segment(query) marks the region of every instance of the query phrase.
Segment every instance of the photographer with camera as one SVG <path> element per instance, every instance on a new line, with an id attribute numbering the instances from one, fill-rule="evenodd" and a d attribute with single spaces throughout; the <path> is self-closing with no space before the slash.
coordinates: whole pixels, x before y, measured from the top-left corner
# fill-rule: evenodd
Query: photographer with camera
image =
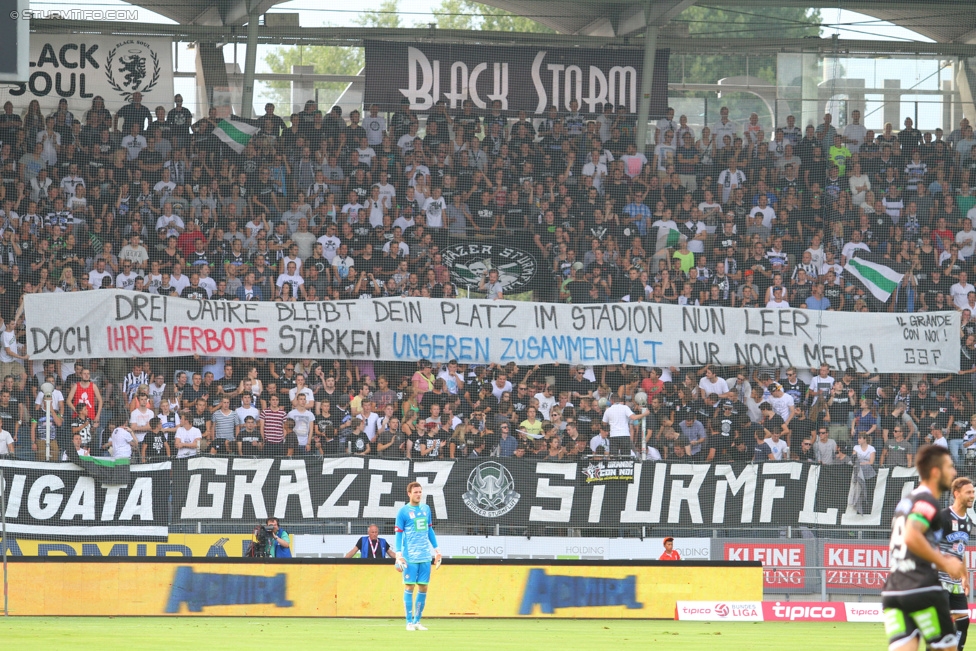
<path id="1" fill-rule="evenodd" d="M 278 518 L 271 517 L 266 520 L 266 526 L 260 527 L 257 535 L 259 544 L 263 541 L 267 551 L 266 556 L 272 558 L 292 558 L 290 535 L 281 527 Z"/>

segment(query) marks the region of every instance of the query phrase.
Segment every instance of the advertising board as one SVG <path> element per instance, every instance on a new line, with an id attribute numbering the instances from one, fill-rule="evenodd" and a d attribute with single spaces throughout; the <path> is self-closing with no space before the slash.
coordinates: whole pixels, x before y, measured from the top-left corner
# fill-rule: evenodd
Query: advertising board
<path id="1" fill-rule="evenodd" d="M 83 559 L 62 561 L 20 558 L 10 563 L 10 608 L 13 615 L 71 616 L 184 615 L 307 617 L 401 617 L 403 610 L 401 575 L 389 564 L 301 559 L 289 562 L 217 561 L 140 561 L 124 559 L 109 563 Z M 700 563 L 605 563 L 598 565 L 571 562 L 538 563 L 448 561 L 433 575 L 426 617 L 673 618 L 678 598 L 694 594 L 721 600 L 760 599 L 762 593 L 760 568 L 754 564 Z"/>

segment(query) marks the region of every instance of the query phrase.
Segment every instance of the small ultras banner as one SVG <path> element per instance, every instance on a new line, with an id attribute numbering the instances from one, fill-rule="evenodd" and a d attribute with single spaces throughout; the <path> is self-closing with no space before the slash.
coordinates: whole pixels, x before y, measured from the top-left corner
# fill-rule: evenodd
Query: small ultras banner
<path id="1" fill-rule="evenodd" d="M 15 562 L 10 564 L 10 610 L 13 615 L 184 615 L 321 617 L 398 617 L 402 615 L 401 577 L 390 564 L 373 565 L 354 562 L 187 563 L 179 562 L 59 562 L 52 558 L 44 562 Z M 588 566 L 584 564 L 524 565 L 445 564 L 433 576 L 425 616 L 454 617 L 673 618 L 678 598 L 691 593 L 717 600 L 762 599 L 762 569 L 758 565 L 702 563 Z"/>

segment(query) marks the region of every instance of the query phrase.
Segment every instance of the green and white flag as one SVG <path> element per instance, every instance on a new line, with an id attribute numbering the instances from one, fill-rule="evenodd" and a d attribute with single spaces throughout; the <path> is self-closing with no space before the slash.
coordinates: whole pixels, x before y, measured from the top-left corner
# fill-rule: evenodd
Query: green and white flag
<path id="1" fill-rule="evenodd" d="M 847 263 L 844 268 L 847 273 L 856 278 L 882 303 L 886 303 L 904 277 L 904 273 L 899 273 L 889 266 L 863 257 L 853 257 Z"/>
<path id="2" fill-rule="evenodd" d="M 259 132 L 259 128 L 240 121 L 221 120 L 214 132 L 215 136 L 234 150 L 238 154 L 242 152 L 253 135 Z"/>
<path id="3" fill-rule="evenodd" d="M 680 243 L 687 238 L 676 229 L 671 228 L 657 227 L 657 240 L 655 253 L 666 248 L 678 248 Z"/>
<path id="4" fill-rule="evenodd" d="M 79 455 L 75 461 L 87 474 L 104 484 L 113 485 L 130 485 L 130 458 L 117 459 Z"/>

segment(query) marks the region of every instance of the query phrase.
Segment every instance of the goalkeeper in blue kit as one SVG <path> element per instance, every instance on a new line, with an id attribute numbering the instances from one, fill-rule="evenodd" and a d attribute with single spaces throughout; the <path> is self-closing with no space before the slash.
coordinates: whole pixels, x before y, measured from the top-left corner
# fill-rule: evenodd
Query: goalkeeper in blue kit
<path id="1" fill-rule="evenodd" d="M 423 490 L 420 483 L 412 482 L 407 486 L 409 503 L 400 509 L 396 518 L 394 550 L 396 554 L 396 568 L 403 573 L 405 610 L 406 616 L 406 631 L 427 630 L 420 622 L 426 602 L 427 591 L 430 578 L 432 561 L 435 568 L 440 566 L 441 555 L 437 548 L 436 536 L 431 526 L 431 510 L 428 505 L 422 504 Z"/>

